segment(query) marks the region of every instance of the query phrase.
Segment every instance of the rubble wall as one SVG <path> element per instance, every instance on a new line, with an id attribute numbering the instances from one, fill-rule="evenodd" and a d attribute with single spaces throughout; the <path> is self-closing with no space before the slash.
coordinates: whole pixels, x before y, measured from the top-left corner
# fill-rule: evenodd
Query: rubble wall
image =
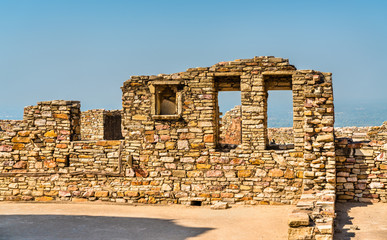
<path id="1" fill-rule="evenodd" d="M 84 140 L 103 140 L 104 138 L 104 114 L 105 110 L 103 109 L 95 109 L 91 110 L 88 110 L 81 113 L 81 139 Z"/>
<path id="2" fill-rule="evenodd" d="M 336 184 L 336 162 L 334 138 L 334 112 L 331 74 L 310 70 L 298 70 L 285 59 L 272 57 L 257 57 L 215 64 L 210 67 L 189 69 L 185 72 L 152 76 L 134 76 L 122 85 L 122 131 L 124 139 L 115 141 L 101 140 L 81 141 L 81 115 L 78 101 L 61 101 L 41 102 L 25 109 L 24 121 L 19 126 L 2 132 L 8 137 L 0 140 L 1 151 L 0 200 L 33 200 L 37 201 L 56 200 L 89 201 L 98 200 L 127 203 L 188 203 L 213 204 L 220 201 L 236 204 L 293 204 L 298 202 L 300 209 L 307 210 L 308 223 L 290 225 L 290 236 L 298 236 L 297 232 L 304 227 L 312 231 L 312 236 L 331 236 Z M 293 90 L 293 144 L 284 148 L 269 143 L 267 124 L 267 104 L 268 90 Z M 241 143 L 222 146 L 219 120 L 218 91 L 241 91 Z M 323 199 L 328 202 L 321 205 Z M 323 214 L 314 214 L 322 210 Z"/>
<path id="3" fill-rule="evenodd" d="M 125 137 L 126 143 L 125 149 L 133 158 L 133 164 L 139 168 L 147 171 L 149 176 L 166 178 L 171 183 L 180 183 L 180 189 L 188 189 L 174 196 L 188 199 L 199 198 L 206 202 L 211 200 L 234 201 L 248 200 L 255 204 L 261 200 L 288 203 L 298 199 L 302 183 L 311 188 L 334 189 L 335 179 L 335 156 L 333 140 L 333 102 L 331 80 L 331 75 L 312 71 L 297 71 L 283 59 L 257 58 L 253 60 L 243 60 L 218 64 L 211 67 L 190 69 L 186 72 L 169 75 L 147 76 L 135 76 L 123 84 L 123 125 L 127 133 Z M 293 84 L 295 133 L 294 138 L 294 148 L 285 150 L 267 150 L 266 82 L 277 79 L 276 74 L 291 74 Z M 217 149 L 217 79 L 227 76 L 239 76 L 242 100 L 241 129 L 242 140 L 236 149 L 224 152 Z M 182 106 L 182 114 L 176 118 L 172 116 L 158 116 L 152 113 L 153 92 L 157 91 L 157 84 L 176 84 L 180 82 L 183 95 Z"/>
<path id="4" fill-rule="evenodd" d="M 346 138 L 338 138 L 336 141 L 337 191 L 337 199 L 340 201 L 376 202 L 387 202 L 387 192 L 386 188 L 387 182 L 387 140 L 386 129 L 387 121 L 381 127 L 371 127 L 367 135 L 378 140 L 374 140 L 367 142 L 354 142 L 350 139 Z"/>

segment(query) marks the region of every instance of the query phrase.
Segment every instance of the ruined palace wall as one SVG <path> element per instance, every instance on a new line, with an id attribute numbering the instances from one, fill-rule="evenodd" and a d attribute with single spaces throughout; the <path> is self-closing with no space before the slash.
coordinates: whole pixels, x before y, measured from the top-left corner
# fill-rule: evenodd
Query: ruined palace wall
<path id="1" fill-rule="evenodd" d="M 315 187 L 324 188 L 329 177 L 330 188 L 334 187 L 335 180 L 334 163 L 334 145 L 329 143 L 333 138 L 333 105 L 331 77 L 314 71 L 295 71 L 282 60 L 268 58 L 255 61 L 238 61 L 219 64 L 209 68 L 190 69 L 186 72 L 172 75 L 144 76 L 133 77 L 123 85 L 123 124 L 127 131 L 125 148 L 133 157 L 133 164 L 140 169 L 145 169 L 151 177 L 162 177 L 182 189 L 174 196 L 181 199 L 199 197 L 205 202 L 213 200 L 242 201 L 249 199 L 254 202 L 265 200 L 286 203 L 298 198 L 301 188 L 301 181 L 307 181 L 311 188 Z M 266 121 L 265 117 L 266 111 L 265 102 L 266 98 L 265 81 L 272 79 L 271 72 L 267 72 L 267 78 L 263 73 L 269 69 L 274 72 L 282 70 L 292 70 L 292 75 L 296 131 L 294 149 L 278 151 L 266 149 L 267 140 L 265 127 Z M 218 151 L 216 144 L 216 108 L 217 98 L 216 79 L 226 76 L 240 76 L 242 103 L 242 144 L 229 152 Z M 176 84 L 180 80 L 182 96 L 182 115 L 175 119 L 165 117 L 168 121 L 152 114 L 153 83 L 168 85 Z M 304 125 L 308 125 L 307 132 L 307 165 L 304 160 Z M 327 178 L 326 167 L 330 169 Z M 325 137 L 316 137 L 322 133 Z"/>
<path id="2" fill-rule="evenodd" d="M 268 57 L 258 57 L 253 59 L 220 63 L 208 68 L 195 68 L 183 73 L 153 76 L 135 76 L 123 84 L 123 131 L 125 139 L 120 141 L 80 141 L 80 121 L 79 103 L 67 101 L 44 102 L 26 109 L 25 128 L 15 131 L 15 136 L 0 144 L 10 146 L 11 161 L 24 163 L 22 169 L 8 168 L 0 174 L 2 186 L 0 192 L 1 200 L 14 199 L 47 200 L 106 200 L 119 202 L 164 203 L 183 203 L 198 200 L 206 204 L 222 201 L 238 204 L 270 204 L 281 203 L 290 204 L 298 201 L 303 187 L 316 190 L 331 189 L 334 167 L 333 127 L 333 105 L 331 75 L 309 70 L 297 70 L 284 59 Z M 275 87 L 291 87 L 293 91 L 294 127 L 294 149 L 279 150 L 267 149 L 267 89 Z M 242 101 L 241 126 L 242 142 L 238 147 L 227 152 L 218 148 L 218 123 L 217 94 L 221 89 L 236 88 L 230 80 L 239 79 Z M 154 110 L 159 103 L 155 96 L 165 90 L 165 84 L 174 91 L 175 97 L 169 93 L 168 98 L 176 97 L 177 111 L 173 114 L 163 115 Z"/>

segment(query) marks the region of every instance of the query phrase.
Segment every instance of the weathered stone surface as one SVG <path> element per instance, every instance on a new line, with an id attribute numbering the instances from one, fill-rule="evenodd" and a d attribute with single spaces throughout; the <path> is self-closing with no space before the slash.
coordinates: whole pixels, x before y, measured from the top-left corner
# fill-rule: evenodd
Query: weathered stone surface
<path id="1" fill-rule="evenodd" d="M 67 114 L 53 114 L 53 117 L 56 118 L 65 119 L 69 119 L 69 115 Z"/>
<path id="2" fill-rule="evenodd" d="M 43 196 L 41 197 L 37 197 L 36 196 L 35 201 L 44 202 L 49 201 L 53 201 L 54 200 L 53 197 Z"/>
<path id="3" fill-rule="evenodd" d="M 288 223 L 290 227 L 296 227 L 305 226 L 309 226 L 310 221 L 309 216 L 307 213 L 301 212 L 293 212 L 288 219 Z"/>
<path id="4" fill-rule="evenodd" d="M 198 164 L 196 165 L 197 169 L 210 169 L 211 167 L 211 165 L 209 164 Z"/>
<path id="5" fill-rule="evenodd" d="M 27 162 L 23 161 L 20 161 L 16 162 L 13 166 L 13 168 L 18 169 L 25 169 L 27 166 Z"/>
<path id="6" fill-rule="evenodd" d="M 239 170 L 238 172 L 238 176 L 239 178 L 250 177 L 252 173 L 252 171 L 250 170 Z"/>
<path id="7" fill-rule="evenodd" d="M 141 120 L 139 121 L 147 120 L 147 116 L 145 115 L 135 115 L 131 118 L 134 120 Z"/>
<path id="8" fill-rule="evenodd" d="M 281 177 L 285 174 L 284 173 L 282 170 L 278 169 L 273 169 L 271 170 L 270 170 L 268 175 L 272 177 Z"/>
<path id="9" fill-rule="evenodd" d="M 1 145 L 0 148 L 0 152 L 8 152 L 12 151 L 12 148 L 14 148 L 10 145 Z"/>
<path id="10" fill-rule="evenodd" d="M 215 203 L 215 204 L 211 206 L 211 209 L 215 210 L 219 210 L 226 209 L 229 207 L 227 202 L 219 202 Z"/>
<path id="11" fill-rule="evenodd" d="M 177 141 L 177 148 L 180 150 L 187 150 L 189 149 L 189 145 L 187 140 L 181 140 Z"/>
<path id="12" fill-rule="evenodd" d="M 334 141 L 334 137 L 333 134 L 327 134 L 325 135 L 321 135 L 317 136 L 316 141 L 319 142 L 330 142 Z"/>
<path id="13" fill-rule="evenodd" d="M 300 227 L 298 228 L 289 228 L 288 236 L 288 240 L 309 240 L 313 239 L 313 227 Z"/>
<path id="14" fill-rule="evenodd" d="M 176 177 L 180 177 L 183 178 L 187 175 L 186 174 L 185 170 L 173 170 L 172 172 L 172 176 Z"/>
<path id="15" fill-rule="evenodd" d="M 32 140 L 30 138 L 26 137 L 14 137 L 13 139 L 12 137 L 12 142 L 15 143 L 28 143 Z"/>
<path id="16" fill-rule="evenodd" d="M 96 191 L 94 195 L 95 197 L 99 198 L 104 197 L 108 197 L 109 195 L 109 191 Z"/>
<path id="17" fill-rule="evenodd" d="M 206 177 L 219 177 L 223 176 L 223 172 L 219 170 L 211 170 L 206 172 Z"/>

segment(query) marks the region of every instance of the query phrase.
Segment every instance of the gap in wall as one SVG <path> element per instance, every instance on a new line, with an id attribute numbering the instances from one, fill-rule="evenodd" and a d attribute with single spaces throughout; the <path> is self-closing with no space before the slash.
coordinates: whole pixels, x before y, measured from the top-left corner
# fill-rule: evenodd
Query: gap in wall
<path id="1" fill-rule="evenodd" d="M 278 145 L 288 145 L 291 149 L 290 145 L 294 144 L 293 125 L 293 101 L 292 90 L 269 90 L 268 93 L 267 110 L 268 132 L 268 143 L 271 145 L 275 144 Z"/>

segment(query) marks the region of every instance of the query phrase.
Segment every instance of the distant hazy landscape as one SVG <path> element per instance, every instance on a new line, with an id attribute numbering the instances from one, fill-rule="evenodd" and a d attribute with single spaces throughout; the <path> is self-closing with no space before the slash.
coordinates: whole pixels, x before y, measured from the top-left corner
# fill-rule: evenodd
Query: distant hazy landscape
<path id="1" fill-rule="evenodd" d="M 387 121 L 387 106 L 380 104 L 379 106 L 359 105 L 343 105 L 335 104 L 335 127 L 355 126 L 359 127 L 364 126 L 379 126 L 385 121 Z M 292 127 L 292 113 L 288 111 L 282 112 L 281 113 L 281 109 L 269 109 L 269 127 Z"/>

